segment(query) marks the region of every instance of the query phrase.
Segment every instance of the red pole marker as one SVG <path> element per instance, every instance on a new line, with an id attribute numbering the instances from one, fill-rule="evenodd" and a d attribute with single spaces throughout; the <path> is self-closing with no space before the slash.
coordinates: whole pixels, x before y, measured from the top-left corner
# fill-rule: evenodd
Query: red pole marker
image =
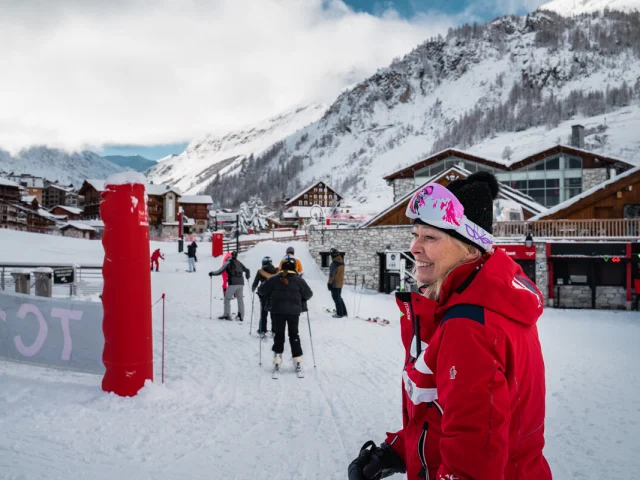
<path id="1" fill-rule="evenodd" d="M 102 389 L 107 392 L 113 392 L 121 396 L 135 396 L 144 385 L 146 380 L 153 380 L 152 312 L 151 307 L 151 281 L 148 261 L 150 253 L 147 202 L 142 178 L 139 183 L 125 183 L 128 177 L 121 182 L 113 178 L 107 180 L 100 211 L 105 227 L 102 241 L 105 253 L 103 268 L 104 285 L 102 294 L 104 343 L 103 360 L 106 370 L 102 383 Z"/>
<path id="2" fill-rule="evenodd" d="M 164 385 L 164 378 L 165 356 L 165 295 L 163 292 L 162 297 L 163 306 L 162 327 L 162 382 Z"/>

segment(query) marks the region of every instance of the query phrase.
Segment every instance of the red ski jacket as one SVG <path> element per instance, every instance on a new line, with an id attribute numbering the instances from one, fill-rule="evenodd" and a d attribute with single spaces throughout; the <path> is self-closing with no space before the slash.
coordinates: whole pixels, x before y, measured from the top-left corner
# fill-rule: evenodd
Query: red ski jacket
<path id="1" fill-rule="evenodd" d="M 459 266 L 445 280 L 438 303 L 416 293 L 398 293 L 396 299 L 401 312 L 401 334 L 406 353 L 403 375 L 403 429 L 396 433 L 388 433 L 386 441 L 404 459 L 409 480 L 548 480 L 553 477 L 543 453 L 545 409 L 545 370 L 536 323 L 543 310 L 543 296 L 518 266 L 501 248 L 473 263 Z"/>
<path id="2" fill-rule="evenodd" d="M 152 253 L 151 260 L 153 262 L 158 261 L 159 258 L 164 258 L 161 254 L 159 248 Z"/>

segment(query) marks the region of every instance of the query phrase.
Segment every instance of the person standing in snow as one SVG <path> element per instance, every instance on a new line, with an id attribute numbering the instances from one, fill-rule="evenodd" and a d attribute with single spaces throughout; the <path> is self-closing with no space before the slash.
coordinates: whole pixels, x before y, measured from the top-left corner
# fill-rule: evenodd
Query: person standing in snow
<path id="1" fill-rule="evenodd" d="M 389 434 L 379 447 L 372 440 L 366 443 L 348 469 L 348 480 L 380 478 L 406 471 L 408 480 L 435 479 L 513 480 L 518 479 L 551 480 L 552 474 L 543 453 L 545 413 L 545 369 L 536 323 L 543 310 L 543 296 L 518 265 L 501 249 L 492 250 L 492 203 L 500 188 L 493 173 L 479 172 L 445 186 L 434 183 L 424 185 L 411 199 L 405 214 L 415 222 L 411 250 L 416 262 L 415 274 L 422 285 L 420 293 L 398 292 L 395 297 L 400 311 L 401 338 L 406 351 L 402 396 L 403 429 Z"/>
<path id="2" fill-rule="evenodd" d="M 226 295 L 226 291 L 228 286 L 228 275 L 226 271 L 221 274 L 222 282 L 222 286 L 223 296 Z M 231 252 L 226 252 L 223 256 L 222 261 L 222 265 L 224 265 L 231 256 Z"/>
<path id="3" fill-rule="evenodd" d="M 228 276 L 228 280 L 229 284 L 224 295 L 224 311 L 223 315 L 217 318 L 225 320 L 231 320 L 230 310 L 231 306 L 231 299 L 236 295 L 238 306 L 238 320 L 243 322 L 244 314 L 244 304 L 243 293 L 244 283 L 243 272 L 248 281 L 250 277 L 250 270 L 244 266 L 237 257 L 237 252 L 233 251 L 230 256 L 220 269 L 209 273 L 210 277 L 218 275 L 226 272 Z"/>
<path id="4" fill-rule="evenodd" d="M 312 297 L 313 293 L 304 279 L 299 276 L 296 270 L 296 259 L 291 256 L 287 256 L 282 263 L 282 271 L 266 280 L 258 289 L 258 293 L 266 298 L 272 317 L 273 328 L 275 333 L 274 343 L 272 349 L 274 353 L 274 367 L 277 371 L 281 363 L 285 340 L 285 330 L 288 326 L 289 341 L 297 372 L 302 373 L 302 351 L 299 334 L 299 317 L 302 312 L 307 310 L 306 303 Z"/>
<path id="5" fill-rule="evenodd" d="M 294 257 L 295 255 L 295 251 L 293 247 L 289 246 L 286 250 L 286 254 L 284 258 L 282 259 L 279 266 L 278 271 L 282 271 L 283 264 L 289 256 L 290 257 Z M 296 258 L 295 260 L 296 264 L 296 271 L 301 277 L 303 274 L 303 268 L 302 264 L 300 260 Z"/>
<path id="6" fill-rule="evenodd" d="M 156 249 L 152 254 L 151 259 L 151 271 L 153 271 L 155 264 L 155 268 L 156 272 L 159 271 L 159 259 L 163 259 L 164 261 L 164 257 L 161 253 L 160 249 Z"/>
<path id="7" fill-rule="evenodd" d="M 195 264 L 196 252 L 197 246 L 194 240 L 187 248 L 187 252 L 185 252 L 188 258 L 188 272 L 194 272 L 196 271 Z"/>
<path id="8" fill-rule="evenodd" d="M 259 285 L 261 285 L 267 280 L 277 273 L 277 269 L 273 266 L 271 257 L 266 256 L 262 260 L 262 268 L 258 270 L 254 279 L 252 286 L 252 292 L 255 292 Z M 258 333 L 264 336 L 267 331 L 267 327 L 268 307 L 266 298 L 258 293 L 260 304 L 260 325 Z M 273 318 L 272 320 L 272 332 L 273 330 Z"/>
<path id="9" fill-rule="evenodd" d="M 344 285 L 344 261 L 342 256 L 338 250 L 333 247 L 330 252 L 332 262 L 330 266 L 328 282 L 328 289 L 331 293 L 335 305 L 336 313 L 332 316 L 336 318 L 347 317 L 347 311 L 346 306 L 341 296 L 341 292 Z"/>

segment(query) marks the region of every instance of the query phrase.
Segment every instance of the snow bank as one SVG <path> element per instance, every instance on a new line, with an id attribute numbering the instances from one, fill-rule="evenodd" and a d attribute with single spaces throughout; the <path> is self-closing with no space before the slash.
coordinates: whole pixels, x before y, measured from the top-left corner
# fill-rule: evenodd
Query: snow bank
<path id="1" fill-rule="evenodd" d="M 136 184 L 140 184 L 145 185 L 147 180 L 145 176 L 142 173 L 133 171 L 124 171 L 126 172 L 117 173 L 110 176 L 105 180 L 105 185 L 113 185 Z"/>

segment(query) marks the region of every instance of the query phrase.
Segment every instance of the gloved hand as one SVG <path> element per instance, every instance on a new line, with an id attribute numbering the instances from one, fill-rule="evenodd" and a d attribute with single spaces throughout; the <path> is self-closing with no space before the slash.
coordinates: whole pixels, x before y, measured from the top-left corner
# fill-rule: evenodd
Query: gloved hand
<path id="1" fill-rule="evenodd" d="M 209 272 L 209 276 L 212 277 L 214 276 L 213 272 Z"/>
<path id="2" fill-rule="evenodd" d="M 250 274 L 248 271 L 245 275 L 246 279 L 249 280 L 250 278 Z"/>
<path id="3" fill-rule="evenodd" d="M 329 291 L 332 291 L 332 287 L 330 283 L 328 283 L 327 286 Z"/>
<path id="4" fill-rule="evenodd" d="M 368 441 L 363 446 L 357 458 L 349 465 L 348 472 L 348 480 L 378 480 L 388 477 L 397 473 L 406 473 L 406 468 L 402 460 L 385 441 L 378 448 L 373 441 Z"/>
<path id="5" fill-rule="evenodd" d="M 256 289 L 256 288 L 252 286 L 251 291 L 252 289 L 252 293 L 255 293 Z"/>

